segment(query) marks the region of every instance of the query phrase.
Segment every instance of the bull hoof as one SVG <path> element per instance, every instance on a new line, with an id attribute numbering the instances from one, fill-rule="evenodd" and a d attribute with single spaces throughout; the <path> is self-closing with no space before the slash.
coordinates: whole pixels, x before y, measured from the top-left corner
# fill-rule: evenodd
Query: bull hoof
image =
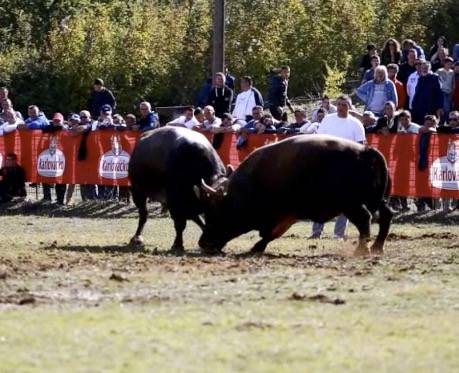
<path id="1" fill-rule="evenodd" d="M 372 255 L 376 255 L 380 256 L 384 254 L 384 252 L 383 247 L 382 247 L 379 245 L 373 245 L 371 248 L 371 253 Z"/>
<path id="2" fill-rule="evenodd" d="M 201 248 L 201 254 L 207 256 L 225 256 L 225 255 L 222 250 L 217 250 L 207 249 Z"/>
<path id="3" fill-rule="evenodd" d="M 183 246 L 183 245 L 174 245 L 170 248 L 169 253 L 176 256 L 183 256 L 185 254 L 185 250 Z"/>
<path id="4" fill-rule="evenodd" d="M 143 248 L 144 246 L 144 241 L 142 237 L 143 236 L 134 236 L 130 241 L 129 245 L 132 247 L 139 248 Z"/>
<path id="5" fill-rule="evenodd" d="M 353 254 L 355 256 L 367 256 L 371 253 L 370 252 L 368 248 L 363 246 L 360 246 L 356 248 Z"/>

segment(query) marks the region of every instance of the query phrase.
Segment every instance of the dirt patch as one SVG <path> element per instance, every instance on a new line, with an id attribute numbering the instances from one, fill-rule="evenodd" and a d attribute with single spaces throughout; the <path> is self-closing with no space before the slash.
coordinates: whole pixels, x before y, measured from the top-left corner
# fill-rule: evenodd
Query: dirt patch
<path id="1" fill-rule="evenodd" d="M 324 294 L 318 294 L 310 296 L 308 296 L 304 294 L 296 292 L 295 292 L 290 296 L 289 300 L 300 301 L 309 301 L 323 303 L 327 303 L 335 305 L 341 305 L 346 304 L 346 300 L 339 298 L 331 298 L 328 296 Z"/>

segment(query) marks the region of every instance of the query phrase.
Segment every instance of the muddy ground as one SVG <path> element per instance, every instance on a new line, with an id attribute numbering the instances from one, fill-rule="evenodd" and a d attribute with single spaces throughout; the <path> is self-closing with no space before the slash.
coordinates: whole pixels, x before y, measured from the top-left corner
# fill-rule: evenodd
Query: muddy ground
<path id="1" fill-rule="evenodd" d="M 283 238 L 271 243 L 265 255 L 258 257 L 243 257 L 257 239 L 256 233 L 250 233 L 230 243 L 224 257 L 204 257 L 195 246 L 200 232 L 191 222 L 185 236 L 187 254 L 179 258 L 167 252 L 173 238 L 172 222 L 166 217 L 158 217 L 154 207 L 145 232 L 146 250 L 132 249 L 126 245 L 136 227 L 136 215 L 133 207 L 107 204 L 82 204 L 67 208 L 26 204 L 4 208 L 0 220 L 0 359 L 3 371 L 59 371 L 64 365 L 68 371 L 149 371 L 153 369 L 187 371 L 261 371 L 330 370 L 453 371 L 459 368 L 459 213 L 410 213 L 397 216 L 388 241 L 385 256 L 357 258 L 352 255 L 357 236 L 353 226 L 346 242 L 331 241 L 332 224 L 327 224 L 326 237 L 320 240 L 307 240 L 310 230 L 310 223 L 296 224 Z"/>

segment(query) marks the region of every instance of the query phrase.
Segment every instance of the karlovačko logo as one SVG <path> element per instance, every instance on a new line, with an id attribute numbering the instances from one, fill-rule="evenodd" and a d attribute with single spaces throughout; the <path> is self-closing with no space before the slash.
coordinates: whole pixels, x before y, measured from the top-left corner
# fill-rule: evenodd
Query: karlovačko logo
<path id="1" fill-rule="evenodd" d="M 56 136 L 51 136 L 49 142 L 49 148 L 40 153 L 37 160 L 37 171 L 40 176 L 49 177 L 59 177 L 63 175 L 65 170 L 65 158 L 64 154 L 58 147 L 58 142 Z"/>
<path id="2" fill-rule="evenodd" d="M 430 180 L 432 187 L 447 190 L 459 190 L 459 141 L 450 140 L 448 143 L 448 148 L 446 156 L 436 159 L 430 168 Z"/>
<path id="3" fill-rule="evenodd" d="M 123 151 L 121 145 L 119 137 L 114 135 L 110 138 L 111 144 L 111 150 L 101 156 L 99 163 L 99 175 L 103 178 L 114 180 L 119 179 L 128 178 L 128 168 L 130 156 L 127 152 Z"/>

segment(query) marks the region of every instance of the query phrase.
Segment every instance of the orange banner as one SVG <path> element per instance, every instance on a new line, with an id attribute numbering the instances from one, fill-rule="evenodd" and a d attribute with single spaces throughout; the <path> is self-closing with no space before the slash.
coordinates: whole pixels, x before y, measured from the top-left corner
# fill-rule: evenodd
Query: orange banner
<path id="1" fill-rule="evenodd" d="M 2 166 L 4 157 L 9 153 L 17 154 L 19 162 L 25 169 L 27 181 L 34 182 L 75 184 L 128 185 L 128 163 L 139 134 L 131 131 L 117 132 L 110 130 L 92 132 L 86 139 L 85 152 L 82 135 L 76 136 L 66 132 L 49 134 L 38 131 L 18 131 L 0 137 L 0 166 Z M 419 136 L 410 134 L 398 134 L 396 135 L 369 135 L 367 139 L 368 143 L 382 152 L 386 159 L 393 182 L 392 194 L 399 196 L 426 197 L 447 197 L 459 199 L 459 135 L 432 135 L 425 153 L 426 160 L 424 169 L 419 170 L 419 162 L 421 155 L 419 143 Z M 250 135 L 245 145 L 240 149 L 236 148 L 237 135 L 225 134 L 217 150 L 224 163 L 237 167 L 252 151 L 259 147 L 283 139 L 285 135 Z M 206 137 L 212 142 L 214 135 L 205 132 Z"/>

